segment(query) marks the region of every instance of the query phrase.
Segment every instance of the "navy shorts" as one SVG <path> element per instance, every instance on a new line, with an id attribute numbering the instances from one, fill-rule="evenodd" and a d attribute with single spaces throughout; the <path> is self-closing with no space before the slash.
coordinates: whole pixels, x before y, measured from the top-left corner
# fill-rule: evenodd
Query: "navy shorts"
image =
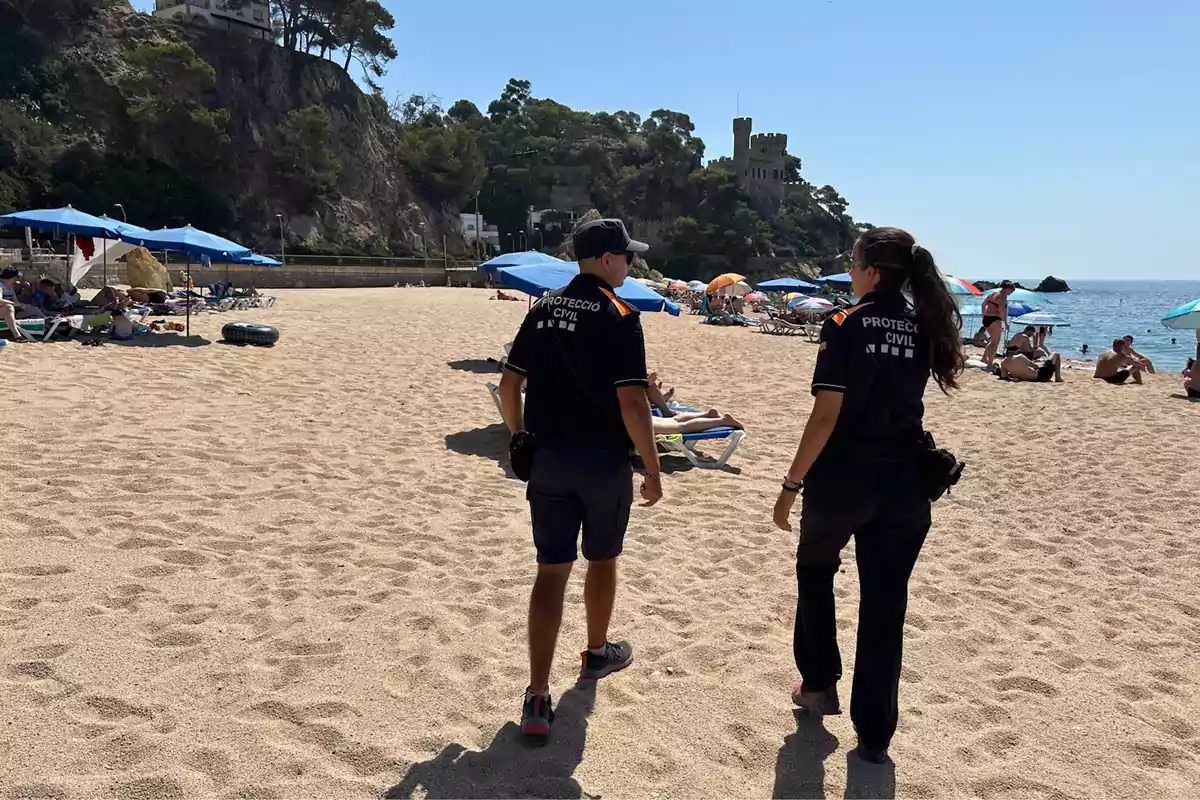
<path id="1" fill-rule="evenodd" d="M 577 544 L 582 530 L 582 553 L 587 561 L 600 561 L 614 558 L 621 554 L 633 498 L 631 455 L 620 451 L 542 445 L 535 453 L 526 496 L 530 505 L 534 540 L 538 564 L 562 564 L 574 562 L 577 557 Z"/>

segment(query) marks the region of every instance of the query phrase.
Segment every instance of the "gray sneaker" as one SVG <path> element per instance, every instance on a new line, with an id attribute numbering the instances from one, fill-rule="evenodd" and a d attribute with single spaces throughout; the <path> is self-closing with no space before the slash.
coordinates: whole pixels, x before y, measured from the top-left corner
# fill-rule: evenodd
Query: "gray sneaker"
<path id="1" fill-rule="evenodd" d="M 580 675 L 580 679 L 598 679 L 623 669 L 630 665 L 633 660 L 633 650 L 631 645 L 624 640 L 619 642 L 606 642 L 601 655 L 593 654 L 588 648 L 581 652 L 582 665 Z"/>
<path id="2" fill-rule="evenodd" d="M 801 683 L 797 683 L 792 692 L 792 703 L 807 713 L 815 716 L 838 715 L 842 713 L 836 687 L 836 684 L 820 691 L 806 691 Z"/>

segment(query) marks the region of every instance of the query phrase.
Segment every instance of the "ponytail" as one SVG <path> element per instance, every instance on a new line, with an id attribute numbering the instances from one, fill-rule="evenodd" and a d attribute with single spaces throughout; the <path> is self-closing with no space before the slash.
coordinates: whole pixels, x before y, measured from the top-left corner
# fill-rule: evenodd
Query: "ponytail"
<path id="1" fill-rule="evenodd" d="M 961 343 L 961 314 L 930 252 L 915 242 L 911 234 L 899 228 L 872 228 L 862 234 L 855 246 L 855 251 L 865 264 L 880 269 L 879 289 L 899 291 L 906 286 L 910 290 L 919 327 L 929 342 L 930 371 L 939 388 L 945 393 L 958 387 L 957 379 L 964 367 Z"/>
<path id="2" fill-rule="evenodd" d="M 962 320 L 957 304 L 940 273 L 930 252 L 918 243 L 912 246 L 913 265 L 909 273 L 909 283 L 920 328 L 925 333 L 930 349 L 930 365 L 932 376 L 943 393 L 958 388 L 957 379 L 964 367 L 960 336 Z"/>

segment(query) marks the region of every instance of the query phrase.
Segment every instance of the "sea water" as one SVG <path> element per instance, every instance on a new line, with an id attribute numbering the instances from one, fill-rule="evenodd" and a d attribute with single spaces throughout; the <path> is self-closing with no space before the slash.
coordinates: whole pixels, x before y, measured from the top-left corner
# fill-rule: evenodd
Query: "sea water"
<path id="1" fill-rule="evenodd" d="M 1171 310 L 1200 297 L 1200 281 L 1070 280 L 1071 292 L 1045 294 L 1046 302 L 1032 304 L 1069 322 L 1071 327 L 1056 327 L 1047 340 L 1047 346 L 1067 358 L 1092 360 L 1111 347 L 1112 341 L 1128 334 L 1134 336 L 1134 349 L 1151 360 L 1159 372 L 1180 372 L 1188 357 L 1196 357 L 1197 343 L 1195 331 L 1168 329 L 1161 324 L 1161 317 Z M 964 329 L 968 337 L 978 329 L 979 317 L 969 317 L 964 320 Z M 1010 319 L 1009 337 L 1020 330 L 1020 317 Z M 1022 286 L 1036 287 L 1039 281 L 1020 279 Z"/>

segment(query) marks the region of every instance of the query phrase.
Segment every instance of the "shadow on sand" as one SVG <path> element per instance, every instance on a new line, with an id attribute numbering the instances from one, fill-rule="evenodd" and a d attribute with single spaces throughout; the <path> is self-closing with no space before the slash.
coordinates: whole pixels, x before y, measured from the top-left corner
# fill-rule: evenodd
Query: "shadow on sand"
<path id="1" fill-rule="evenodd" d="M 507 427 L 501 423 L 496 423 L 486 427 L 449 434 L 444 438 L 447 450 L 462 454 L 487 458 L 495 461 L 500 468 L 504 470 L 506 477 L 516 479 L 509 462 L 508 447 L 510 439 Z"/>
<path id="2" fill-rule="evenodd" d="M 495 359 L 461 359 L 447 362 L 447 366 L 455 370 L 478 374 L 496 374 L 500 373 L 499 364 Z"/>
<path id="3" fill-rule="evenodd" d="M 777 756 L 775 780 L 772 798 L 825 798 L 824 779 L 825 773 L 824 762 L 838 748 L 839 740 L 824 728 L 820 720 L 796 710 L 797 730 L 785 738 Z"/>
<path id="4" fill-rule="evenodd" d="M 431 760 L 414 764 L 399 782 L 384 792 L 383 798 L 489 798 L 537 797 L 582 798 L 584 792 L 572 776 L 583 758 L 588 720 L 595 701 L 596 681 L 585 681 L 577 684 L 558 699 L 551 736 L 543 745 L 527 743 L 515 722 L 505 724 L 484 751 L 470 751 L 457 744 L 448 746 Z"/>
<path id="5" fill-rule="evenodd" d="M 155 333 L 153 334 L 137 336 L 133 340 L 119 341 L 103 337 L 94 341 L 102 341 L 104 346 L 143 348 L 184 347 L 190 348 L 207 346 L 214 343 L 200 335 L 185 336 L 181 334 L 165 333 Z"/>
<path id="6" fill-rule="evenodd" d="M 896 791 L 894 762 L 889 761 L 881 766 L 864 761 L 852 751 L 847 754 L 845 799 L 863 800 L 880 798 L 884 800 L 894 800 Z"/>

